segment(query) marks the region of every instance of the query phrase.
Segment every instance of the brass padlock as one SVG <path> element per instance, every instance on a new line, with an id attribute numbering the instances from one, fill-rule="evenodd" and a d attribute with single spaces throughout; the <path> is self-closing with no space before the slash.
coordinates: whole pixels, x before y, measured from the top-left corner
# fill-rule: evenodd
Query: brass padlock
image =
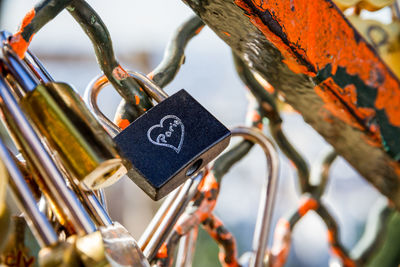
<path id="1" fill-rule="evenodd" d="M 63 177 L 53 161 L 48 151 L 44 146 L 37 133 L 34 129 L 18 103 L 16 95 L 9 83 L 2 76 L 10 75 L 7 71 L 3 58 L 0 58 L 0 66 L 2 73 L 0 76 L 0 106 L 2 119 L 13 138 L 15 143 L 20 150 L 23 156 L 38 172 L 43 179 L 40 181 L 35 177 L 36 182 L 47 197 L 51 198 L 52 202 L 57 206 L 57 212 L 61 214 L 66 226 L 70 233 L 85 234 L 95 231 L 95 226 L 73 192 L 68 187 Z"/>
<path id="2" fill-rule="evenodd" d="M 123 165 L 115 144 L 87 108 L 79 95 L 68 84 L 51 81 L 44 83 L 39 80 L 24 62 L 20 60 L 7 43 L 7 34 L 2 32 L 0 38 L 3 60 L 9 74 L 8 79 L 13 86 L 14 93 L 18 96 L 20 105 L 44 140 L 69 171 L 77 182 L 87 189 L 96 189 L 105 187 L 112 184 L 126 173 L 126 169 Z"/>
<path id="3" fill-rule="evenodd" d="M 96 200 L 95 202 L 85 203 L 80 203 L 77 197 L 66 185 L 62 175 L 49 155 L 25 117 L 12 94 L 11 90 L 8 85 L 0 75 L 0 104 L 6 123 L 9 127 L 10 131 L 16 136 L 17 145 L 23 148 L 24 157 L 26 156 L 38 169 L 43 181 L 49 187 L 44 190 L 45 194 L 48 188 L 48 194 L 52 201 L 60 207 L 65 214 L 62 214 L 62 218 L 66 221 L 65 225 L 73 230 L 67 233 L 76 233 L 80 236 L 84 236 L 96 232 L 96 227 L 89 215 L 83 208 L 82 204 L 87 204 L 92 205 L 92 211 L 100 220 L 99 232 L 102 238 L 105 255 L 106 258 L 116 264 L 123 263 L 122 266 L 149 266 L 136 243 L 136 242 L 125 229 L 117 223 L 113 223 L 111 219 L 95 197 L 89 199 Z M 24 200 L 22 207 L 34 206 L 36 205 L 34 197 L 30 196 L 31 201 Z M 26 197 L 31 194 L 28 189 L 24 189 L 25 194 L 19 194 Z M 85 251 L 90 253 L 85 255 L 90 257 L 91 253 L 96 251 L 90 249 Z M 41 227 L 36 228 L 42 230 L 51 229 L 51 227 Z M 48 246 L 57 242 L 41 242 Z M 6 149 L 2 149 L 0 144 L 0 156 L 2 151 L 6 151 Z M 41 216 L 30 216 L 33 220 Z M 38 239 L 45 237 L 44 235 L 38 235 Z M 29 210 L 35 211 L 33 207 Z M 90 259 L 89 264 L 93 263 Z M 26 184 L 25 188 L 29 188 Z M 48 248 L 52 250 L 52 246 Z"/>

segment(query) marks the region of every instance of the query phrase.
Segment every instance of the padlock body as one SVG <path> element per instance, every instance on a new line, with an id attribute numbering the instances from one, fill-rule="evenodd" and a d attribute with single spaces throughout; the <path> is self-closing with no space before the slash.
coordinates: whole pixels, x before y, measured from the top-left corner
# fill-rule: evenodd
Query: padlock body
<path id="1" fill-rule="evenodd" d="M 118 135 L 114 139 L 125 157 L 129 160 L 128 166 L 128 176 L 154 200 L 162 198 L 180 185 L 194 173 L 202 168 L 211 161 L 225 149 L 229 143 L 231 132 L 200 104 L 183 89 L 176 93 L 152 108 L 132 123 Z"/>
<path id="2" fill-rule="evenodd" d="M 77 182 L 87 189 L 98 189 L 112 184 L 126 173 L 126 169 L 123 165 L 116 146 L 112 139 L 89 111 L 81 98 L 68 84 L 52 82 L 45 84 L 39 84 L 34 90 L 27 93 L 20 101 L 21 106 L 55 155 L 63 163 L 65 167 Z"/>

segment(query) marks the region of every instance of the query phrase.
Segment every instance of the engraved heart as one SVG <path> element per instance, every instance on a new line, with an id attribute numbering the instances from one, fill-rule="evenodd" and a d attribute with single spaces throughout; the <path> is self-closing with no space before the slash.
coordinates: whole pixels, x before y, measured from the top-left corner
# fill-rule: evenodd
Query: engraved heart
<path id="1" fill-rule="evenodd" d="M 171 148 L 177 153 L 179 153 L 181 149 L 184 139 L 184 126 L 181 120 L 177 116 L 173 115 L 167 115 L 161 119 L 159 124 L 153 125 L 147 132 L 147 136 L 149 141 L 154 144 L 160 146 Z"/>

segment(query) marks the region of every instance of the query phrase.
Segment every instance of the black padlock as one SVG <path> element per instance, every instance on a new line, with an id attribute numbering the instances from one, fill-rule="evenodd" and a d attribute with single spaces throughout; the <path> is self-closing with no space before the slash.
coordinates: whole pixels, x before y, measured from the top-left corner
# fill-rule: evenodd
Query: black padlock
<path id="1" fill-rule="evenodd" d="M 129 160 L 128 165 L 128 176 L 154 200 L 160 199 L 176 188 L 220 154 L 229 144 L 231 132 L 199 103 L 183 89 L 167 98 L 165 93 L 144 75 L 134 72 L 130 74 L 145 86 L 146 92 L 159 102 L 159 103 L 133 122 L 114 138 L 124 157 Z M 92 87 L 103 86 L 94 81 L 90 90 L 97 89 Z M 97 108 L 92 102 L 90 106 Z M 91 97 L 91 101 L 96 98 Z"/>

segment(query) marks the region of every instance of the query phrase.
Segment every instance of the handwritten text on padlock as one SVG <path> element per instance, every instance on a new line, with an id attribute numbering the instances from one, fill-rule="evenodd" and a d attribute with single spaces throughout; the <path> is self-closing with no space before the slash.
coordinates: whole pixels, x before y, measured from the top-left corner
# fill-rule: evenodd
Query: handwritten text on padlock
<path id="1" fill-rule="evenodd" d="M 167 147 L 173 149 L 176 153 L 180 152 L 184 139 L 184 126 L 180 118 L 174 115 L 167 115 L 160 120 L 160 123 L 150 127 L 147 133 L 148 140 L 155 145 Z"/>

